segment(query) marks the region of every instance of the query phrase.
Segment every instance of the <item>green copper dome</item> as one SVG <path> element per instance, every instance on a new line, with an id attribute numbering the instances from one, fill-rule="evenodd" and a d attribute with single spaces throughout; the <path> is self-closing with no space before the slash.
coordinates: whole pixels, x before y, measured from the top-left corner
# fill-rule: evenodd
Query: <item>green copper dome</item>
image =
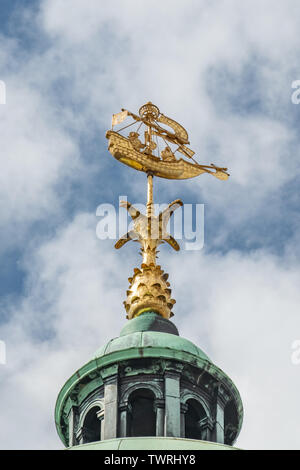
<path id="1" fill-rule="evenodd" d="M 174 323 L 158 314 L 152 311 L 145 311 L 140 315 L 131 320 L 132 321 L 127 322 L 121 331 L 120 336 L 123 336 L 131 333 L 145 331 L 156 331 L 173 334 L 179 336 L 178 330 Z"/>
<path id="2" fill-rule="evenodd" d="M 55 419 L 58 433 L 66 446 L 68 441 L 68 430 L 67 418 L 72 406 L 80 406 L 87 397 L 104 386 L 104 381 L 123 367 L 123 373 L 130 374 L 129 362 L 138 360 L 139 365 L 141 359 L 148 361 L 143 369 L 143 373 L 149 374 L 158 372 L 151 368 L 149 364 L 178 364 L 185 368 L 201 371 L 199 376 L 203 377 L 204 371 L 216 383 L 221 384 L 233 398 L 237 412 L 238 428 L 236 434 L 237 436 L 242 425 L 243 410 L 242 403 L 237 389 L 231 380 L 221 369 L 216 366 L 202 350 L 190 341 L 179 336 L 176 326 L 169 320 L 165 319 L 153 312 L 145 312 L 138 317 L 127 322 L 118 337 L 111 340 L 96 351 L 91 360 L 75 372 L 65 384 L 58 395 L 55 412 Z"/>
<path id="3" fill-rule="evenodd" d="M 199 348 L 190 341 L 178 336 L 167 333 L 148 331 L 136 332 L 110 340 L 107 344 L 96 351 L 95 358 L 100 358 L 112 353 L 124 351 L 132 349 L 147 350 L 159 348 L 162 353 L 162 356 L 172 356 L 177 354 L 187 353 L 203 360 L 210 361 L 207 355 Z"/>
<path id="4" fill-rule="evenodd" d="M 184 353 L 190 354 L 200 359 L 211 362 L 207 355 L 198 347 L 188 340 L 179 336 L 176 326 L 170 321 L 153 312 L 146 312 L 138 317 L 128 322 L 122 330 L 119 337 L 113 339 L 96 351 L 94 358 L 100 358 L 118 352 L 129 350 L 147 350 L 151 355 L 151 349 L 155 350 L 159 347 L 161 357 L 166 357 Z"/>

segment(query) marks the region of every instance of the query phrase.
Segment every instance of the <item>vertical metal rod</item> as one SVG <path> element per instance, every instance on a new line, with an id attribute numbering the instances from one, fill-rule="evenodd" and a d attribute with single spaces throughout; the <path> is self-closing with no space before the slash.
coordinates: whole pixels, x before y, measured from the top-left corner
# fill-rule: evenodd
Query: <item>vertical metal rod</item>
<path id="1" fill-rule="evenodd" d="M 147 217 L 152 217 L 153 213 L 153 176 L 151 172 L 147 173 Z"/>

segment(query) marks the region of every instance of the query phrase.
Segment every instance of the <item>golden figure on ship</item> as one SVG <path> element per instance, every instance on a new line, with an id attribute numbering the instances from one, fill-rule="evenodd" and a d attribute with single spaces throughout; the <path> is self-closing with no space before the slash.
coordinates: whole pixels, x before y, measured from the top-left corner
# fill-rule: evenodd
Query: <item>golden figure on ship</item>
<path id="1" fill-rule="evenodd" d="M 187 146 L 189 143 L 187 131 L 177 122 L 161 113 L 158 107 L 149 102 L 139 108 L 139 116 L 124 109 L 119 113 L 112 116 L 112 130 L 106 132 L 106 136 L 109 142 L 108 147 L 111 154 L 119 161 L 135 169 L 146 173 L 148 181 L 147 215 L 142 214 L 128 202 L 122 202 L 121 206 L 127 209 L 133 221 L 133 228 L 127 233 L 114 245 L 117 250 L 130 240 L 140 242 L 143 259 L 140 269 L 135 267 L 133 277 L 129 278 L 130 285 L 124 305 L 127 313 L 127 318 L 131 319 L 145 311 L 154 311 L 166 318 L 173 316 L 172 310 L 175 300 L 171 298 L 171 291 L 168 276 L 156 262 L 159 245 L 166 242 L 177 251 L 180 249 L 178 243 L 167 231 L 167 225 L 170 218 L 176 209 L 183 205 L 182 201 L 178 199 L 169 204 L 167 208 L 157 216 L 154 214 L 153 197 L 153 176 L 171 179 L 189 179 L 204 173 L 208 173 L 222 180 L 228 179 L 227 168 L 218 167 L 213 164 L 209 165 L 201 165 L 194 160 L 194 152 Z M 134 121 L 118 131 L 113 130 L 114 126 L 123 122 L 127 117 L 131 117 Z M 139 125 L 136 131 L 130 131 L 128 136 L 123 136 L 120 132 L 135 124 Z M 140 135 L 138 131 L 143 124 L 146 128 L 144 135 L 144 143 L 139 139 Z M 164 142 L 165 148 L 160 151 L 159 140 Z M 177 151 L 190 161 L 175 156 Z M 165 129 L 164 125 L 168 126 L 171 130 Z"/>

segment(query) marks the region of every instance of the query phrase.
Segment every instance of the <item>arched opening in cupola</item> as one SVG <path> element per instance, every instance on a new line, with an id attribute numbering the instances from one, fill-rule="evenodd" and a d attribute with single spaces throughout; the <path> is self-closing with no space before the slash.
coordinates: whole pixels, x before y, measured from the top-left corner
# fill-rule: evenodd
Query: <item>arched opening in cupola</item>
<path id="1" fill-rule="evenodd" d="M 186 403 L 188 407 L 185 417 L 185 437 L 191 439 L 199 439 L 199 440 L 203 439 L 202 431 L 201 426 L 201 421 L 206 417 L 206 413 L 201 403 L 194 399 L 189 399 Z"/>
<path id="2" fill-rule="evenodd" d="M 154 403 L 155 397 L 153 392 L 147 389 L 138 389 L 131 394 L 129 398 L 128 435 L 132 437 L 147 436 L 156 436 L 156 417 L 154 407 Z"/>
<path id="3" fill-rule="evenodd" d="M 88 443 L 98 441 L 102 440 L 101 439 L 101 420 L 100 420 L 98 415 L 100 410 L 100 406 L 95 406 L 89 410 L 85 417 L 83 425 L 83 443 Z"/>

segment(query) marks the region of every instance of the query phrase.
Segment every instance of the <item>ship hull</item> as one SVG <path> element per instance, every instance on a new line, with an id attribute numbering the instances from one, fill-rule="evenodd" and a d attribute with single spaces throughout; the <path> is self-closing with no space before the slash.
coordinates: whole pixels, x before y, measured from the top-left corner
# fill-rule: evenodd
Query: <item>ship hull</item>
<path id="1" fill-rule="evenodd" d="M 107 139 L 109 140 L 108 147 L 109 152 L 113 155 L 113 157 L 125 164 L 139 171 L 147 172 L 151 172 L 156 176 L 168 179 L 188 179 L 198 176 L 203 173 L 212 173 L 212 172 L 203 168 L 199 165 L 189 163 L 182 159 L 177 160 L 174 162 L 166 162 L 161 160 L 157 157 L 152 157 L 146 154 L 141 153 L 134 149 L 131 143 L 128 139 L 113 131 L 108 131 L 106 134 Z"/>

